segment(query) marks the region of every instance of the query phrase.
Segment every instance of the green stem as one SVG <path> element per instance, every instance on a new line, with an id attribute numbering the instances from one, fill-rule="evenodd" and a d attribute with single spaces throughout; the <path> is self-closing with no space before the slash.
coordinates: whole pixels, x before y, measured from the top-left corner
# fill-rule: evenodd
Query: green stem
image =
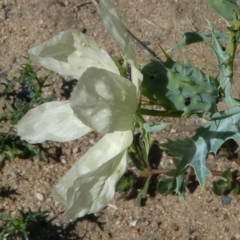
<path id="1" fill-rule="evenodd" d="M 168 117 L 181 118 L 184 112 L 182 111 L 177 111 L 179 110 L 174 111 L 170 111 L 162 110 L 161 111 L 157 110 L 145 109 L 141 108 L 140 111 L 141 115 L 156 116 L 164 117 Z M 191 118 L 200 118 L 198 117 L 202 118 L 203 117 L 203 113 L 194 113 L 188 117 Z"/>
<path id="2" fill-rule="evenodd" d="M 168 117 L 173 117 L 180 118 L 182 116 L 183 112 L 184 111 L 163 111 L 165 110 L 161 111 L 148 109 L 141 109 L 143 108 L 140 109 L 141 115 L 157 116 Z"/>
<path id="3" fill-rule="evenodd" d="M 232 26 L 228 27 L 228 29 L 230 32 L 230 36 L 225 52 L 229 58 L 225 60 L 227 61 L 225 62 L 221 62 L 220 65 L 220 83 L 221 87 L 224 91 L 225 96 L 225 100 L 229 108 L 240 104 L 232 98 L 232 89 L 233 69 L 233 65 L 236 51 L 238 43 L 240 26 L 240 22 L 236 14 L 234 14 L 233 17 L 233 22 Z"/>
<path id="4" fill-rule="evenodd" d="M 147 173 L 148 177 L 150 175 L 152 175 L 166 174 L 172 169 L 150 169 L 147 171 L 148 175 Z M 225 171 L 222 171 L 210 170 L 213 177 L 214 176 L 222 177 L 222 173 Z M 236 176 L 240 177 L 240 172 L 236 174 L 238 175 Z"/>

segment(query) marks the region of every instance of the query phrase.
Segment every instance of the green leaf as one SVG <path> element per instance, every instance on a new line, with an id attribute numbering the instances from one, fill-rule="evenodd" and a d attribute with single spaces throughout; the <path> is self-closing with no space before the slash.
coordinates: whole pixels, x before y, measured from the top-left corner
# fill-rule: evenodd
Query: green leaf
<path id="1" fill-rule="evenodd" d="M 232 192 L 235 194 L 239 194 L 239 192 L 240 188 L 238 184 L 233 188 Z"/>
<path id="2" fill-rule="evenodd" d="M 149 135 L 147 134 L 143 131 L 139 139 L 139 144 L 141 151 L 142 155 L 142 159 L 144 160 L 147 165 L 148 166 L 149 166 L 148 155 L 150 147 L 150 144 Z"/>
<path id="3" fill-rule="evenodd" d="M 229 188 L 229 186 L 228 182 L 222 179 L 221 179 L 217 181 L 214 181 L 213 184 L 213 191 L 215 194 L 220 196 L 224 194 L 223 193 Z"/>
<path id="4" fill-rule="evenodd" d="M 221 147 L 223 143 L 229 139 L 233 139 L 237 142 L 240 142 L 240 134 L 239 129 L 237 125 L 240 119 L 240 107 L 234 107 L 234 108 L 221 112 L 212 115 L 212 120 L 208 122 L 203 126 L 197 129 L 195 135 L 191 138 L 183 140 L 179 139 L 175 141 L 170 140 L 166 143 L 161 145 L 168 150 L 172 155 L 177 156 L 180 160 L 176 167 L 175 177 L 183 175 L 185 170 L 188 166 L 192 166 L 194 170 L 201 187 L 204 187 L 205 183 L 205 178 L 212 174 L 209 170 L 206 165 L 205 160 L 208 154 L 212 152 L 216 154 L 217 150 Z M 182 179 L 178 185 L 181 186 Z M 178 186 L 176 190 L 180 189 Z"/>
<path id="5" fill-rule="evenodd" d="M 210 45 L 214 52 L 217 59 L 217 61 L 220 72 L 218 76 L 218 81 L 221 88 L 223 89 L 224 93 L 225 96 L 223 97 L 228 104 L 229 100 L 230 98 L 231 100 L 230 102 L 234 101 L 231 96 L 231 85 L 232 69 L 231 65 L 232 59 L 230 55 L 225 51 L 224 52 L 220 43 L 214 35 L 213 36 L 213 41 Z M 232 106 L 232 103 L 229 103 L 230 106 Z"/>
<path id="6" fill-rule="evenodd" d="M 127 191 L 131 189 L 134 183 L 134 178 L 133 176 L 128 174 L 124 174 L 120 179 L 117 184 L 116 187 L 116 191 Z"/>
<path id="7" fill-rule="evenodd" d="M 0 239 L 23 239 L 28 240 L 29 238 L 29 233 L 30 235 L 29 229 L 32 229 L 33 224 L 36 222 L 40 223 L 41 221 L 47 217 L 47 211 L 41 211 L 41 209 L 35 212 L 31 211 L 29 207 L 27 212 L 24 212 L 20 210 L 18 210 L 18 215 L 14 218 L 12 217 L 10 213 L 9 214 L 5 214 L 1 212 L 0 213 L 0 220 L 1 224 L 0 229 Z"/>
<path id="8" fill-rule="evenodd" d="M 183 33 L 183 39 L 181 40 L 174 46 L 170 49 L 167 51 L 174 51 L 181 48 L 186 46 L 192 44 L 200 42 L 211 42 L 212 40 L 212 34 L 214 33 L 216 37 L 219 41 L 227 42 L 229 38 L 229 37 L 218 30 L 217 29 L 213 29 L 212 31 L 207 33 L 203 33 L 195 31 L 191 32 L 187 32 Z"/>
<path id="9" fill-rule="evenodd" d="M 136 168 L 141 171 L 144 171 L 145 165 L 139 158 L 138 154 L 137 153 L 139 152 L 135 151 L 133 153 L 132 149 L 130 153 L 129 151 L 129 155 L 131 160 Z"/>
<path id="10" fill-rule="evenodd" d="M 174 191 L 175 191 L 182 199 L 183 200 L 187 199 L 185 197 L 185 190 L 184 177 L 184 173 L 181 174 L 176 177 L 176 187 Z"/>
<path id="11" fill-rule="evenodd" d="M 144 125 L 146 122 L 145 120 L 139 112 L 135 115 L 136 123 L 137 123 L 136 125 L 140 130 L 140 137 L 139 137 L 137 142 L 135 141 L 134 140 L 133 144 L 139 155 L 142 160 L 144 160 L 145 163 L 148 167 L 149 165 L 148 157 L 150 146 L 150 139 L 149 132 L 147 132 L 144 126 Z"/>
<path id="12" fill-rule="evenodd" d="M 222 173 L 222 177 L 226 179 L 228 182 L 229 183 L 231 183 L 233 179 L 231 171 L 228 169 L 226 170 Z"/>
<path id="13" fill-rule="evenodd" d="M 204 187 L 205 183 L 205 177 L 211 175 L 210 171 L 209 170 L 206 165 L 205 160 L 207 153 L 207 144 L 202 137 L 198 137 L 195 139 L 191 139 L 181 140 L 179 139 L 175 141 L 170 140 L 169 139 L 167 143 L 161 145 L 166 148 L 171 152 L 169 153 L 176 155 L 178 154 L 181 159 L 180 163 L 175 167 L 177 167 L 175 175 L 176 177 L 180 175 L 184 174 L 185 169 L 189 166 L 192 166 L 194 169 L 201 186 Z M 180 187 L 181 183 L 179 183 Z"/>
<path id="14" fill-rule="evenodd" d="M 234 106 L 240 105 L 240 102 L 233 99 L 232 94 L 232 89 L 233 67 L 233 63 L 238 43 L 236 40 L 240 38 L 239 32 L 239 28 L 240 22 L 237 18 L 231 27 L 228 28 L 231 32 L 230 36 L 226 50 L 223 50 L 221 45 L 215 35 L 213 33 L 213 41 L 211 45 L 210 45 L 214 52 L 216 56 L 218 65 L 220 72 L 218 76 L 218 81 L 221 88 L 224 93 L 224 95 L 223 99 L 227 104 L 229 108 L 233 107 Z"/>
<path id="15" fill-rule="evenodd" d="M 221 16 L 225 19 L 229 21 L 233 20 L 233 12 L 234 12 L 238 15 L 240 14 L 240 10 L 235 0 L 205 0 L 206 3 L 215 11 Z"/>
<path id="16" fill-rule="evenodd" d="M 176 187 L 176 180 L 173 178 L 166 178 L 168 179 L 164 179 L 160 181 L 159 182 L 157 186 L 157 192 L 163 195 L 166 195 L 172 192 L 174 192 L 174 191 Z"/>
<path id="17" fill-rule="evenodd" d="M 186 61 L 182 64 L 175 62 L 165 53 L 167 60 L 166 62 L 152 61 L 143 67 L 142 71 L 144 78 L 141 87 L 142 94 L 150 100 L 150 104 L 158 105 L 170 111 L 184 111 L 183 115 L 187 116 L 196 111 L 206 112 L 209 111 L 215 111 L 216 107 L 216 102 L 218 98 L 218 91 L 216 83 L 214 79 Z"/>
<path id="18" fill-rule="evenodd" d="M 176 172 L 176 170 L 174 169 L 169 170 L 168 173 L 167 171 L 165 175 L 170 177 L 174 177 Z"/>
<path id="19" fill-rule="evenodd" d="M 35 155 L 42 161 L 46 161 L 46 160 L 42 154 L 38 146 L 34 146 L 25 141 L 20 139 L 20 137 L 13 133 L 0 133 L 0 165 L 7 159 L 13 160 L 17 157 L 27 158 L 31 158 Z"/>
<path id="20" fill-rule="evenodd" d="M 147 133 L 153 132 L 151 133 L 158 132 L 164 129 L 170 125 L 172 124 L 170 123 L 164 122 L 161 122 L 157 123 L 145 123 L 144 122 L 143 127 Z"/>
<path id="21" fill-rule="evenodd" d="M 218 150 L 223 143 L 229 139 L 232 139 L 236 141 L 236 142 L 240 142 L 240 134 L 239 130 L 238 123 L 240 119 L 240 106 L 238 106 L 213 114 L 212 116 L 212 120 L 205 124 L 203 128 L 209 128 L 209 133 L 201 128 L 199 134 L 204 134 L 210 138 L 208 141 L 210 141 L 211 145 L 210 146 L 210 152 L 212 152 L 216 154 Z"/>
<path id="22" fill-rule="evenodd" d="M 141 204 L 142 199 L 146 198 L 146 196 L 148 191 L 150 179 L 149 177 L 146 181 L 144 186 L 143 189 L 140 190 L 137 196 L 136 201 L 136 205 L 138 206 L 142 205 Z"/>

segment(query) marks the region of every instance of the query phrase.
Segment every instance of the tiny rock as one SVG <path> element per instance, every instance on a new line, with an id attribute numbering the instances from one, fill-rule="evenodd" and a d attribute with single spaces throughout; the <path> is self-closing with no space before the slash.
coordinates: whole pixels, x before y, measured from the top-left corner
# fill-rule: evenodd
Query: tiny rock
<path id="1" fill-rule="evenodd" d="M 78 148 L 76 147 L 74 147 L 72 151 L 73 155 L 74 154 L 78 152 Z"/>
<path id="2" fill-rule="evenodd" d="M 170 131 L 170 133 L 176 133 L 176 129 L 173 129 L 173 127 Z"/>
<path id="3" fill-rule="evenodd" d="M 65 164 L 67 161 L 65 159 L 61 159 L 61 163 Z"/>
<path id="4" fill-rule="evenodd" d="M 36 196 L 38 200 L 43 201 L 44 199 L 44 195 L 40 193 L 36 193 Z"/>
<path id="5" fill-rule="evenodd" d="M 131 221 L 130 225 L 135 227 L 137 223 L 137 220 L 136 220 L 132 222 Z"/>

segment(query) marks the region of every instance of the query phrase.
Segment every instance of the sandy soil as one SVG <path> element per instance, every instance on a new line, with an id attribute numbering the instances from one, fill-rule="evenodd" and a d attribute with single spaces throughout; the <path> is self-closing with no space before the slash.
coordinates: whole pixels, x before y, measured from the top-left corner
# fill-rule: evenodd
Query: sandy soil
<path id="1" fill-rule="evenodd" d="M 0 191 L 0 209 L 11 211 L 13 216 L 17 213 L 17 209 L 25 209 L 29 207 L 33 210 L 41 209 L 49 211 L 49 219 L 55 219 L 51 221 L 44 221 L 36 227 L 29 239 L 87 239 L 112 239 L 116 240 L 131 239 L 153 240 L 162 239 L 205 239 L 209 240 L 221 239 L 228 240 L 240 239 L 240 200 L 238 196 L 230 195 L 232 199 L 231 204 L 223 205 L 220 197 L 215 196 L 211 190 L 212 177 L 207 183 L 206 190 L 202 191 L 199 187 L 194 193 L 187 193 L 187 202 L 182 201 L 176 195 L 149 197 L 144 207 L 135 207 L 134 200 L 126 201 L 119 201 L 113 200 L 109 206 L 96 216 L 88 216 L 70 223 L 63 218 L 63 207 L 52 200 L 51 192 L 52 188 L 77 159 L 101 137 L 94 132 L 76 141 L 62 144 L 48 142 L 43 144 L 46 149 L 48 163 L 40 162 L 36 157 L 32 160 L 17 159 L 13 161 L 6 161 L 4 166 L 0 170 L 0 189 L 7 188 L 14 190 L 10 195 L 3 197 Z M 92 38 L 101 46 L 114 56 L 120 57 L 120 51 L 105 31 L 94 6 L 86 0 L 0 0 L 0 81 L 11 78 L 24 60 L 28 49 L 41 43 L 61 31 L 69 29 L 76 29 L 85 33 Z M 161 47 L 167 49 L 174 45 L 180 38 L 183 31 L 194 29 L 201 31 L 206 31 L 206 23 L 205 18 L 221 29 L 225 31 L 225 24 L 217 15 L 212 12 L 202 0 L 151 0 L 147 1 L 131 0 L 113 0 L 123 21 L 127 27 L 136 37 L 162 57 Z M 211 56 L 210 50 L 204 44 L 199 44 L 172 55 L 176 59 L 181 59 L 180 54 L 186 54 L 191 61 L 205 69 L 214 71 L 215 60 Z M 46 94 L 54 92 L 59 100 L 64 100 L 61 88 L 64 80 L 53 73 L 48 80 L 53 86 L 46 88 Z M 185 127 L 192 123 L 182 121 L 181 123 L 177 122 L 164 136 L 175 138 L 180 136 L 184 137 L 190 134 Z M 211 160 L 209 164 L 216 170 L 227 169 L 225 168 L 238 169 L 235 164 L 224 159 L 216 161 Z M 142 66 L 149 60 L 139 49 L 139 58 Z M 239 56 L 236 62 L 236 80 L 240 75 L 237 67 Z M 156 135 L 152 136 L 161 142 L 162 136 Z M 234 94 L 238 95 L 239 91 L 237 83 Z M 42 69 L 39 74 L 46 74 Z M 65 77 L 65 81 L 72 80 Z"/>

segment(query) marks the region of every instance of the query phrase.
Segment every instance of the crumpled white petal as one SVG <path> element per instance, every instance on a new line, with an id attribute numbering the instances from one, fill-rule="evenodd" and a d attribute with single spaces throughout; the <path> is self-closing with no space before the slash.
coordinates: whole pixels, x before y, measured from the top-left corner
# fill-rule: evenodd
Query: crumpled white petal
<path id="1" fill-rule="evenodd" d="M 131 60 L 129 60 L 129 63 L 131 67 L 131 79 L 135 86 L 136 86 L 138 96 L 140 93 L 140 87 L 143 79 L 143 75 L 142 74 L 139 70 L 135 63 Z"/>
<path id="2" fill-rule="evenodd" d="M 119 17 L 117 12 L 112 3 L 106 0 L 101 0 L 98 5 L 98 11 L 106 29 L 107 29 L 109 33 L 116 42 L 123 52 L 127 59 L 129 59 L 133 60 L 133 62 L 137 64 L 137 56 L 134 48 L 130 41 L 126 27 L 124 26 Z"/>
<path id="3" fill-rule="evenodd" d="M 137 89 L 137 94 L 141 93 L 140 92 L 140 87 L 143 77 L 140 71 L 138 70 L 139 66 L 135 49 L 131 42 L 129 38 L 129 34 L 126 28 L 121 21 L 119 17 L 117 12 L 112 3 L 107 0 L 101 0 L 98 6 L 98 11 L 101 18 L 103 22 L 105 27 L 123 52 L 125 60 L 131 65 L 131 74 L 132 80 L 135 85 Z"/>
<path id="4" fill-rule="evenodd" d="M 90 68 L 85 71 L 72 93 L 70 104 L 75 115 L 86 125 L 94 129 L 95 131 L 103 133 L 110 133 L 116 131 L 125 131 L 133 128 L 134 122 L 134 115 L 138 107 L 138 103 L 135 85 L 130 81 L 120 76 L 106 70 L 94 68 Z"/>
<path id="5" fill-rule="evenodd" d="M 91 129 L 85 125 L 74 115 L 73 111 L 70 106 L 69 101 L 62 102 L 48 102 L 41 105 L 28 111 L 26 115 L 20 120 L 16 126 L 17 133 L 22 138 L 20 139 L 25 140 L 31 143 L 40 143 L 48 140 L 61 142 L 65 142 L 79 138 L 89 132 Z"/>
<path id="6" fill-rule="evenodd" d="M 87 68 L 92 67 L 96 67 L 102 69 L 106 69 L 119 75 L 119 70 L 107 52 L 100 48 L 98 46 L 94 41 L 87 36 L 75 30 L 67 30 L 53 37 L 39 46 L 33 48 L 28 51 L 30 58 L 40 64 L 41 66 L 65 76 L 70 76 L 74 78 L 79 79 L 82 74 Z"/>
<path id="7" fill-rule="evenodd" d="M 106 135 L 86 153 L 80 158 L 60 181 L 56 186 L 53 192 L 53 196 L 56 201 L 61 202 L 66 206 L 65 216 L 68 218 L 75 218 L 84 216 L 85 214 L 96 213 L 105 207 L 114 196 L 116 184 L 125 171 L 127 163 L 127 149 L 132 142 L 133 136 L 131 131 L 126 131 L 124 132 L 116 132 Z"/>

